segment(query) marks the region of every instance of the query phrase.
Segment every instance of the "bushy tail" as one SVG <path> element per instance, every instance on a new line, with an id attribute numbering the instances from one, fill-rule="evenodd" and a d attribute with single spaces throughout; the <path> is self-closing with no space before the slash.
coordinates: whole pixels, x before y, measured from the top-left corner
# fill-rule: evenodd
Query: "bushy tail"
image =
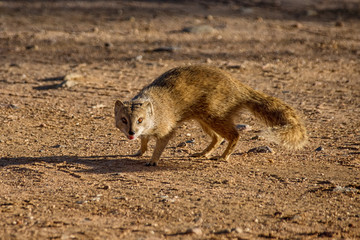
<path id="1" fill-rule="evenodd" d="M 251 89 L 249 93 L 250 100 L 247 101 L 246 106 L 255 116 L 263 121 L 269 128 L 265 132 L 265 137 L 271 140 L 288 148 L 293 149 L 299 149 L 303 147 L 307 142 L 307 135 L 306 130 L 302 122 L 299 117 L 296 113 L 294 109 L 287 105 L 279 99 L 266 95 Z"/>

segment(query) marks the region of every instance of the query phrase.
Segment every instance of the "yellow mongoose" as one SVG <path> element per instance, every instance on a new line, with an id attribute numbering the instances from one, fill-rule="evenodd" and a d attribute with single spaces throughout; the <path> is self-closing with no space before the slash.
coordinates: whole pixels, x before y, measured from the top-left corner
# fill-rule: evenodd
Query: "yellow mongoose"
<path id="1" fill-rule="evenodd" d="M 222 155 L 214 158 L 227 160 L 233 151 L 239 138 L 239 134 L 234 123 L 234 118 L 240 110 L 247 109 L 269 126 L 268 132 L 273 140 L 287 147 L 296 149 L 301 147 L 306 143 L 307 137 L 306 130 L 295 111 L 289 106 L 278 99 L 256 91 L 234 79 L 227 73 L 214 67 L 200 66 L 186 66 L 172 69 L 164 73 L 149 85 L 144 88 L 130 102 L 115 101 L 115 117 L 116 125 L 130 140 L 141 137 L 141 148 L 134 156 L 141 156 L 147 149 L 147 144 L 151 136 L 156 137 L 156 146 L 151 159 L 147 164 L 155 166 L 173 133 L 175 128 L 183 121 L 191 119 L 198 121 L 205 132 L 211 136 L 212 141 L 206 149 L 199 153 L 194 153 L 192 157 L 208 157 L 220 144 L 224 137 L 228 142 L 228 146 Z"/>

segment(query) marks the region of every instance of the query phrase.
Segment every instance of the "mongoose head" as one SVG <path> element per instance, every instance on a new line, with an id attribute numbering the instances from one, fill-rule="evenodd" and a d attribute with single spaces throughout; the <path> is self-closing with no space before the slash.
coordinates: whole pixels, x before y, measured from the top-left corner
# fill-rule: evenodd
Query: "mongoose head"
<path id="1" fill-rule="evenodd" d="M 142 135 L 146 133 L 147 130 L 151 128 L 152 124 L 152 120 L 151 116 L 153 115 L 153 108 L 151 102 L 147 100 L 144 101 L 136 100 L 128 102 L 122 102 L 117 100 L 115 104 L 114 113 L 115 111 L 115 121 L 116 127 L 120 129 L 127 137 L 128 139 L 133 140 Z"/>

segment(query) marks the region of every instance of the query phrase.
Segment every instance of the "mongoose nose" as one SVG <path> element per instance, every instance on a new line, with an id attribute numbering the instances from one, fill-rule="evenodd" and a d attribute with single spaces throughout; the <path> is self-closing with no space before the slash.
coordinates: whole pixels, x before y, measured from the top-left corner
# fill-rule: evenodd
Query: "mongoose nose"
<path id="1" fill-rule="evenodd" d="M 135 132 L 131 130 L 129 131 L 129 135 L 135 135 Z"/>

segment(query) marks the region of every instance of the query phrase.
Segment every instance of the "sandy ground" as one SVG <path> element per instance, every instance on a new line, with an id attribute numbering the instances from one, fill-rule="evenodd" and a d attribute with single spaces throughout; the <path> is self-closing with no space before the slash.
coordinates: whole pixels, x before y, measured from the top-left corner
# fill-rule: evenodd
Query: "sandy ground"
<path id="1" fill-rule="evenodd" d="M 251 1 L 99 1 L 0 1 L 0 239 L 360 239 L 360 1 Z M 205 147 L 209 140 L 195 123 L 189 122 L 180 127 L 165 151 L 158 167 L 145 167 L 151 151 L 141 158 L 130 157 L 139 147 L 139 141 L 130 142 L 114 127 L 113 108 L 115 99 L 128 100 L 163 72 L 175 66 L 200 63 L 221 67 L 243 82 L 258 90 L 279 98 L 296 108 L 303 116 L 310 138 L 309 143 L 303 150 L 289 151 L 257 137 L 263 125 L 247 113 L 242 114 L 236 123 L 251 126 L 249 131 L 241 131 L 241 138 L 236 150 L 228 162 L 189 158 L 189 154 L 196 152 Z M 269 146 L 274 153 L 247 153 L 251 148 Z M 225 149 L 223 144 L 218 151 Z"/>

